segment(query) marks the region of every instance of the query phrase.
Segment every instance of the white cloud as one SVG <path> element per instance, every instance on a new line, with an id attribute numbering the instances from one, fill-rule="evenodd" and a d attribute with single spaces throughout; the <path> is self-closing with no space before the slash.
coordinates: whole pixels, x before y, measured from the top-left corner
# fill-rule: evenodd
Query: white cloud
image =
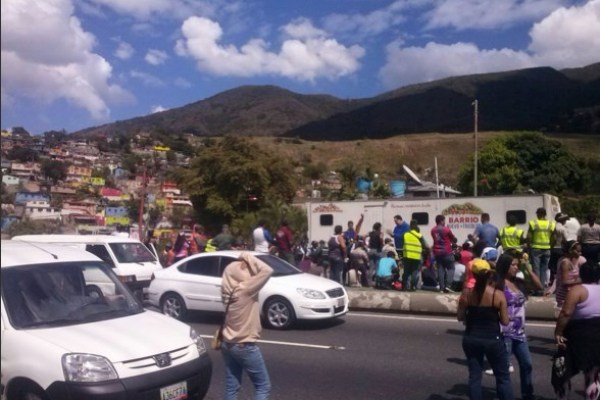
<path id="1" fill-rule="evenodd" d="M 476 28 L 481 29 L 494 29 L 524 21 L 532 21 L 542 18 L 566 2 L 562 0 L 509 0 L 493 1 L 471 0 L 442 0 L 428 14 L 428 22 L 426 26 L 428 29 L 450 27 L 460 30 Z"/>
<path id="2" fill-rule="evenodd" d="M 161 87 L 165 86 L 164 81 L 157 77 L 151 74 L 146 73 L 138 70 L 132 70 L 129 75 L 133 78 L 140 80 L 145 86 L 154 87 Z"/>
<path id="3" fill-rule="evenodd" d="M 130 59 L 133 55 L 135 52 L 134 48 L 128 43 L 126 42 L 119 42 L 118 46 L 115 52 L 115 56 L 120 59 L 125 60 Z"/>
<path id="4" fill-rule="evenodd" d="M 482 50 L 472 43 L 459 43 L 448 45 L 431 42 L 423 47 L 408 47 L 404 48 L 394 44 L 388 45 L 386 65 L 380 71 L 380 78 L 385 87 L 392 88 L 412 83 L 436 80 L 445 77 L 488 72 L 525 68 L 533 66 L 529 56 L 524 53 L 508 49 L 494 50 Z"/>
<path id="5" fill-rule="evenodd" d="M 212 0 L 203 1 L 199 0 L 101 0 L 89 0 L 98 6 L 106 7 L 120 14 L 131 16 L 139 20 L 148 20 L 158 17 L 170 17 L 182 19 L 198 13 L 204 15 L 213 15 L 220 7 L 222 3 Z"/>
<path id="6" fill-rule="evenodd" d="M 175 49 L 178 55 L 191 57 L 196 60 L 198 69 L 211 74 L 223 76 L 239 76 L 246 77 L 262 75 L 276 75 L 298 80 L 312 82 L 319 78 L 336 79 L 356 72 L 360 67 L 359 59 L 366 53 L 362 47 L 355 45 L 347 47 L 339 43 L 334 39 L 326 37 L 323 31 L 316 28 L 306 19 L 297 20 L 281 28 L 290 38 L 284 40 L 278 53 L 268 51 L 268 43 L 260 39 L 251 39 L 238 49 L 236 46 L 219 44 L 223 31 L 218 23 L 205 18 L 190 17 L 182 25 L 183 39 L 178 40 Z"/>
<path id="7" fill-rule="evenodd" d="M 578 67 L 599 61 L 600 47 L 600 0 L 592 0 L 584 5 L 558 9 L 533 26 L 530 32 L 531 42 L 528 51 L 508 49 L 482 49 L 472 43 L 457 43 L 449 45 L 430 42 L 423 47 L 403 47 L 401 42 L 390 43 L 387 48 L 386 64 L 379 70 L 379 77 L 385 88 L 390 89 L 414 83 L 434 80 L 451 76 L 512 70 L 538 66 L 551 66 L 555 68 Z M 537 2 L 529 2 L 531 6 Z"/>
<path id="8" fill-rule="evenodd" d="M 335 13 L 327 16 L 323 19 L 323 26 L 327 31 L 345 34 L 350 34 L 355 37 L 362 38 L 368 37 L 380 34 L 406 21 L 407 16 L 403 13 L 408 9 L 415 7 L 424 7 L 431 1 L 421 0 L 397 0 L 385 7 L 377 9 L 365 14 L 354 13 L 350 14 Z"/>
<path id="9" fill-rule="evenodd" d="M 168 59 L 168 55 L 164 52 L 159 50 L 154 49 L 150 49 L 147 53 L 145 57 L 146 62 L 152 65 L 158 65 L 162 64 Z"/>
<path id="10" fill-rule="evenodd" d="M 534 54 L 534 59 L 538 65 L 551 65 L 559 68 L 583 66 L 600 61 L 600 0 L 593 0 L 580 7 L 562 8 L 557 10 L 540 22 L 534 25 L 530 32 L 532 40 L 528 50 Z"/>
<path id="11" fill-rule="evenodd" d="M 155 105 L 151 107 L 151 113 L 156 113 L 166 111 L 169 109 L 159 105 Z"/>
<path id="12" fill-rule="evenodd" d="M 12 98 L 25 97 L 41 103 L 51 103 L 62 98 L 78 107 L 86 109 L 92 117 L 101 120 L 108 119 L 110 112 L 107 102 L 132 101 L 132 96 L 119 86 L 109 84 L 113 68 L 104 58 L 92 52 L 96 41 L 93 35 L 83 30 L 79 20 L 73 16 L 73 6 L 70 0 L 47 0 L 42 2 L 33 0 L 7 0 L 1 2 L 1 63 L 2 98 Z"/>

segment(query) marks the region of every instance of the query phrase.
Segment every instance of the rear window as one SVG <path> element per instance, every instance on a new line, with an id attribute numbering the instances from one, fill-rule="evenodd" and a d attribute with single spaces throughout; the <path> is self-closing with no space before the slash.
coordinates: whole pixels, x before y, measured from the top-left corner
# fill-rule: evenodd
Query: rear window
<path id="1" fill-rule="evenodd" d="M 125 243 L 109 243 L 110 247 L 119 263 L 130 263 L 153 262 L 157 260 L 147 247 L 141 243 Z"/>

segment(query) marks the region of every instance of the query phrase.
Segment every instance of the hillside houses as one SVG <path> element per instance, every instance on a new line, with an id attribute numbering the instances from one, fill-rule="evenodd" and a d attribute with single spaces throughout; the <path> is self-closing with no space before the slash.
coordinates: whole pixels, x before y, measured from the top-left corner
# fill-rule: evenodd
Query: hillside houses
<path id="1" fill-rule="evenodd" d="M 139 200 L 143 192 L 146 200 L 146 207 L 160 208 L 160 214 L 168 217 L 175 207 L 191 208 L 190 198 L 172 183 L 160 178 L 162 171 L 156 171 L 156 176 L 147 175 L 140 169 L 135 175 L 122 165 L 122 155 L 101 150 L 95 143 L 69 140 L 61 142 L 55 140 L 47 146 L 43 137 L 32 137 L 20 130 L 14 134 L 8 131 L 2 131 L 2 155 L 2 228 L 3 232 L 15 221 L 26 219 L 35 220 L 50 220 L 58 222 L 64 232 L 90 233 L 95 232 L 110 232 L 118 225 L 129 225 L 137 222 L 137 217 L 133 220 L 128 204 Z M 145 159 L 153 157 L 152 165 L 159 166 L 166 163 L 165 151 L 154 151 L 155 144 L 143 148 L 131 145 L 132 154 Z M 64 178 L 57 181 L 44 175 L 50 162 L 65 166 Z"/>

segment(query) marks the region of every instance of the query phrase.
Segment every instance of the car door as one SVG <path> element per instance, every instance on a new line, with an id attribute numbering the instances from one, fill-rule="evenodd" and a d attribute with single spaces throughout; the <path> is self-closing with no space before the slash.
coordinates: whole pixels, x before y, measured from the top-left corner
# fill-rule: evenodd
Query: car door
<path id="1" fill-rule="evenodd" d="M 183 277 L 179 282 L 181 292 L 185 297 L 189 309 L 208 311 L 224 311 L 221 298 L 221 271 L 219 267 L 220 256 L 191 257 L 183 264 L 178 268 Z"/>

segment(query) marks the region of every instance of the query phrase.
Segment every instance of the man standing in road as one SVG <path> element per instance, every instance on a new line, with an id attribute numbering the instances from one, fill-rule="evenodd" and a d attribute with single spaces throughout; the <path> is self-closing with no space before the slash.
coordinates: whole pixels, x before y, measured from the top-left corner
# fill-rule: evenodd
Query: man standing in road
<path id="1" fill-rule="evenodd" d="M 445 225 L 445 216 L 441 215 L 436 215 L 436 226 L 432 228 L 431 233 L 433 240 L 432 250 L 437 268 L 438 279 L 441 292 L 449 293 L 452 291 L 449 287 L 452 283 L 452 279 L 454 271 L 454 263 L 455 261 L 453 253 L 452 246 L 457 240 L 450 228 Z"/>
<path id="2" fill-rule="evenodd" d="M 417 288 L 421 266 L 421 260 L 423 256 L 424 250 L 428 250 L 428 246 L 418 228 L 418 221 L 413 219 L 410 223 L 410 230 L 404 234 L 403 247 L 403 262 L 402 287 L 404 291 L 415 291 Z"/>
<path id="3" fill-rule="evenodd" d="M 394 218 L 395 226 L 393 231 L 387 230 L 389 235 L 393 236 L 396 252 L 401 259 L 404 246 L 404 234 L 410 230 L 409 224 L 405 221 L 403 219 L 400 215 L 395 215 Z"/>
<path id="4" fill-rule="evenodd" d="M 529 221 L 529 227 L 527 235 L 527 243 L 530 249 L 532 262 L 534 273 L 538 276 L 544 287 L 544 291 L 548 288 L 550 279 L 549 266 L 552 244 L 555 234 L 556 225 L 554 221 L 549 221 L 546 217 L 546 209 L 541 207 L 536 210 L 537 219 Z M 543 292 L 538 291 L 537 294 L 542 296 Z"/>
<path id="5" fill-rule="evenodd" d="M 260 313 L 258 301 L 258 294 L 261 288 L 266 284 L 273 272 L 272 268 L 249 253 L 242 252 L 238 260 L 230 263 L 224 270 L 221 291 L 223 303 L 228 305 L 222 332 L 223 342 L 221 349 L 226 369 L 226 388 L 225 399 L 230 400 L 236 399 L 241 386 L 243 370 L 247 373 L 255 388 L 255 399 L 260 400 L 268 399 L 271 389 L 270 378 L 261 352 L 256 342 L 260 339 L 261 328 Z"/>
<path id="6" fill-rule="evenodd" d="M 257 226 L 253 232 L 254 250 L 258 252 L 265 253 L 270 253 L 270 249 L 272 241 L 272 238 L 270 233 L 266 227 L 266 222 L 263 220 L 259 220 Z"/>
<path id="7" fill-rule="evenodd" d="M 286 220 L 283 220 L 278 230 L 277 230 L 275 239 L 278 249 L 279 253 L 279 257 L 289 262 L 290 264 L 295 265 L 295 258 L 292 250 L 293 242 L 293 235 L 290 229 Z"/>
<path id="8" fill-rule="evenodd" d="M 496 247 L 498 238 L 500 236 L 498 228 L 494 225 L 490 223 L 490 215 L 487 213 L 481 213 L 481 223 L 476 226 L 475 230 L 472 235 L 474 243 L 481 240 L 485 242 L 487 247 Z"/>
<path id="9" fill-rule="evenodd" d="M 517 220 L 514 215 L 510 214 L 507 218 L 508 222 L 508 226 L 502 228 L 499 233 L 500 242 L 502 246 L 502 250 L 505 251 L 511 249 L 517 250 L 521 251 L 522 246 L 525 242 L 524 231 L 516 226 Z"/>

